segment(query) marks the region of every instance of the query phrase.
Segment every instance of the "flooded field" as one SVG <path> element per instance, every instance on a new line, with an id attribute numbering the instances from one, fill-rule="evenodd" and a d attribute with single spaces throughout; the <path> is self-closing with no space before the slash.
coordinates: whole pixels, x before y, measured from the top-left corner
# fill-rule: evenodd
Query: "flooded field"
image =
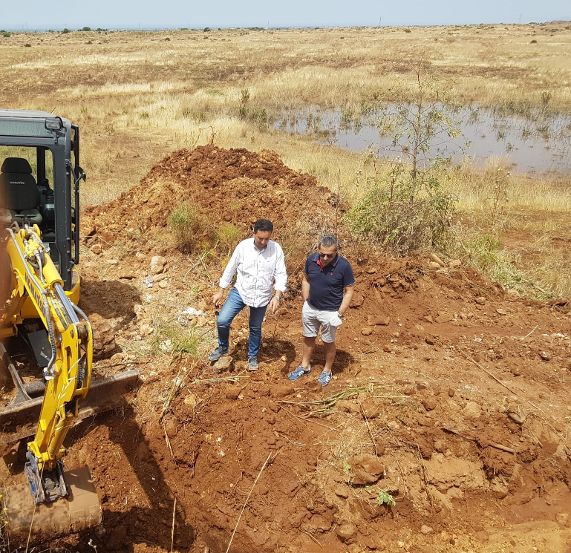
<path id="1" fill-rule="evenodd" d="M 488 160 L 501 158 L 517 172 L 526 173 L 571 173 L 571 116 L 547 113 L 539 109 L 525 117 L 516 115 L 506 115 L 494 110 L 474 106 L 456 109 L 440 105 L 443 114 L 449 120 L 457 135 L 453 137 L 444 132 L 436 133 L 430 143 L 430 148 L 423 154 L 426 159 L 433 159 L 438 156 L 456 163 L 468 158 L 478 165 L 485 165 Z M 311 107 L 293 112 L 284 113 L 275 124 L 275 128 L 286 132 L 314 136 L 318 141 L 355 151 L 372 151 L 381 157 L 406 158 L 409 141 L 393 132 L 381 131 L 387 118 L 394 118 L 400 108 L 414 115 L 414 106 L 391 104 L 380 110 L 357 116 L 342 109 L 323 109 Z"/>

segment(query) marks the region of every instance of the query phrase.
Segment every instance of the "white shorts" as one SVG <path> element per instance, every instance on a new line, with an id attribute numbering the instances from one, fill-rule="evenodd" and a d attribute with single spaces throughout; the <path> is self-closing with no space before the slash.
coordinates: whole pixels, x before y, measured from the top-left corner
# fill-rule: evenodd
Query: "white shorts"
<path id="1" fill-rule="evenodd" d="M 303 333 L 304 337 L 316 337 L 320 333 L 322 341 L 326 343 L 331 343 L 335 342 L 336 332 L 337 328 L 342 324 L 342 320 L 338 315 L 337 311 L 328 311 L 315 309 L 305 300 L 302 310 L 302 317 Z"/>

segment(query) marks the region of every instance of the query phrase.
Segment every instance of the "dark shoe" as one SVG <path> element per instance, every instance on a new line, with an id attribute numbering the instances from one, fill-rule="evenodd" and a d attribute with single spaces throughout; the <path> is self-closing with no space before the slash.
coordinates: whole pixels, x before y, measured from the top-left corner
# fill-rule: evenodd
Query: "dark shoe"
<path id="1" fill-rule="evenodd" d="M 299 365 L 296 369 L 288 374 L 288 379 L 291 381 L 295 381 L 302 377 L 303 375 L 308 374 L 310 373 L 311 369 L 312 368 L 306 368 L 301 365 Z"/>
<path id="2" fill-rule="evenodd" d="M 330 382 L 332 378 L 332 373 L 328 371 L 322 371 L 317 380 L 318 380 L 319 384 L 323 387 L 327 386 Z"/>
<path id="3" fill-rule="evenodd" d="M 250 357 L 248 360 L 248 370 L 251 371 L 257 371 L 259 367 L 259 365 L 258 361 L 256 357 Z"/>
<path id="4" fill-rule="evenodd" d="M 220 358 L 228 353 L 228 349 L 225 349 L 220 346 L 217 347 L 217 348 L 212 351 L 208 358 L 209 361 L 213 363 L 219 360 Z"/>

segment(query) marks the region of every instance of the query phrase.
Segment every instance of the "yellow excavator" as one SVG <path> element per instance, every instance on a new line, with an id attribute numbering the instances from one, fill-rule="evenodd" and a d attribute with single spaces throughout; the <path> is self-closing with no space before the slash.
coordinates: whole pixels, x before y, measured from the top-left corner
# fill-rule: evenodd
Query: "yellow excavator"
<path id="1" fill-rule="evenodd" d="M 18 452 L 25 443 L 25 462 L 21 484 L 0 489 L 5 515 L 4 528 L 13 543 L 36 538 L 44 541 L 49 537 L 83 530 L 101 523 L 101 507 L 87 466 L 63 470 L 64 441 L 70 428 L 80 420 L 112 405 L 137 379 L 137 371 L 126 371 L 114 377 L 92 381 L 93 335 L 88 317 L 78 306 L 80 292 L 79 263 L 79 184 L 86 177 L 79 164 L 80 144 L 79 127 L 64 118 L 40 111 L 0 110 L 0 278 L 0 454 L 16 467 Z"/>

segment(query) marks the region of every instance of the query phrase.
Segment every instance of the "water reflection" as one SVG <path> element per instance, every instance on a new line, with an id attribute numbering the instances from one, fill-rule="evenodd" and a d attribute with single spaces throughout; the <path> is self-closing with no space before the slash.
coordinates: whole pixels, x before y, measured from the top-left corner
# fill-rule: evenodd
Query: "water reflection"
<path id="1" fill-rule="evenodd" d="M 440 156 L 457 163 L 468 157 L 477 165 L 484 165 L 489 158 L 503 158 L 518 172 L 548 172 L 571 173 L 571 116 L 551 114 L 539 109 L 529 111 L 529 117 L 502 114 L 498 111 L 473 106 L 458 108 L 440 106 L 444 113 L 454 120 L 460 132 L 458 137 L 440 136 L 433 140 L 429 149 L 424 155 L 427 160 Z M 383 119 L 395 114 L 400 107 L 396 105 L 389 105 L 380 110 L 357 115 L 343 109 L 321 109 L 313 107 L 283 113 L 273 127 L 287 132 L 314 136 L 318 141 L 355 151 L 372 150 L 380 156 L 393 158 L 406 157 L 407 140 L 403 138 L 395 140 L 390 133 L 382 134 Z M 410 105 L 405 109 L 415 110 Z"/>

